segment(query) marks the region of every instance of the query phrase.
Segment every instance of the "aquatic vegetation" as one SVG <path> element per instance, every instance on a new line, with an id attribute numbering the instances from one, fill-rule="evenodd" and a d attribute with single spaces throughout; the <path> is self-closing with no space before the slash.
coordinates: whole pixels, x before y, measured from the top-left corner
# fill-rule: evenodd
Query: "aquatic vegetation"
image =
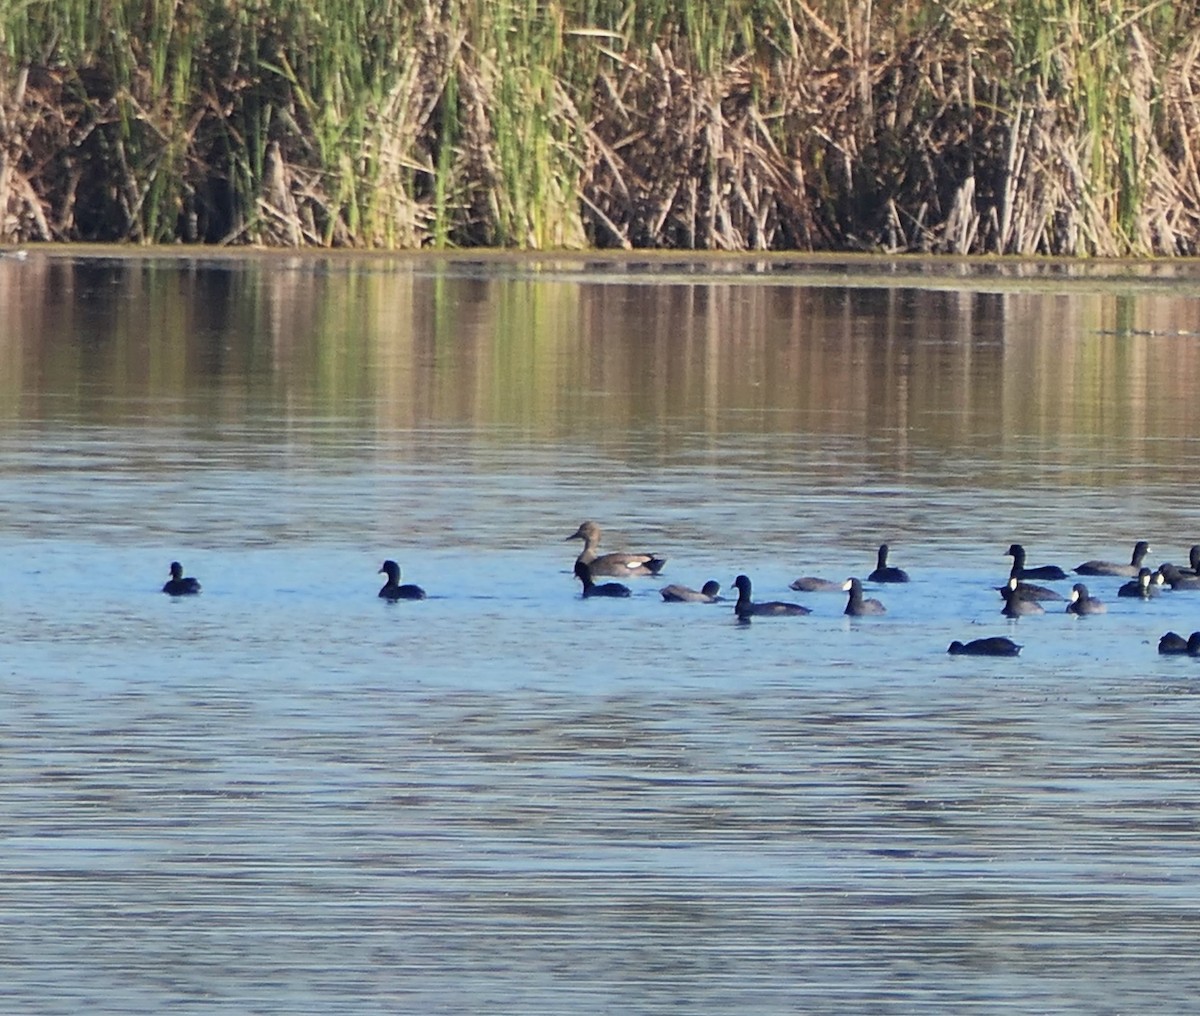
<path id="1" fill-rule="evenodd" d="M 1200 77 L 1200 14 L 1177 5 L 1081 0 L 1021 0 L 1013 5 L 797 4 L 784 0 L 289 0 L 176 5 L 158 0 L 66 0 L 53 4 L 0 3 L 0 238 L 412 247 L 782 249 L 1112 255 L 1200 251 L 1200 123 L 1191 112 Z"/>

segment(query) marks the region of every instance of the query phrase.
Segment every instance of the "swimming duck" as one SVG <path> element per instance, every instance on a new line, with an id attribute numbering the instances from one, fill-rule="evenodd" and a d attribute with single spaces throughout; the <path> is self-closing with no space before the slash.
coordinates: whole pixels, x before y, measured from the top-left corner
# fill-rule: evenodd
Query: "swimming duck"
<path id="1" fill-rule="evenodd" d="M 1193 632 L 1186 640 L 1174 631 L 1169 631 L 1160 638 L 1157 651 L 1161 654 L 1179 654 L 1200 655 L 1200 631 Z"/>
<path id="2" fill-rule="evenodd" d="M 393 560 L 384 560 L 379 572 L 387 575 L 387 580 L 379 592 L 378 596 L 392 602 L 399 600 L 418 600 L 426 598 L 426 593 L 421 587 L 411 584 L 400 584 L 401 572 L 400 566 Z"/>
<path id="3" fill-rule="evenodd" d="M 1040 601 L 1065 601 L 1066 597 L 1057 591 L 1044 586 L 1015 579 L 1016 583 L 1015 592 L 1016 596 L 1021 599 Z M 1001 587 L 996 587 L 997 591 L 1003 596 L 1007 594 L 1010 586 L 1007 584 Z M 1009 582 L 1015 581 L 1011 576 Z"/>
<path id="4" fill-rule="evenodd" d="M 1098 560 L 1092 560 L 1085 562 L 1074 568 L 1075 573 L 1081 575 L 1108 576 L 1137 576 L 1150 547 L 1147 541 L 1141 540 L 1136 543 L 1133 550 L 1130 563 L 1126 565 L 1108 561 Z"/>
<path id="5" fill-rule="evenodd" d="M 1161 573 L 1156 571 L 1152 572 L 1149 568 L 1144 567 L 1139 570 L 1137 578 L 1128 580 L 1120 586 L 1117 593 L 1118 597 L 1133 597 L 1148 599 L 1158 594 L 1163 581 Z"/>
<path id="6" fill-rule="evenodd" d="M 993 636 L 973 640 L 966 643 L 956 640 L 950 643 L 947 652 L 954 655 L 1017 656 L 1022 646 L 1003 636 Z"/>
<path id="7" fill-rule="evenodd" d="M 574 574 L 583 583 L 582 594 L 583 598 L 600 597 L 628 597 L 632 594 L 628 587 L 616 582 L 609 582 L 597 584 L 593 581 L 591 569 L 587 563 L 577 560 L 574 567 Z"/>
<path id="8" fill-rule="evenodd" d="M 1189 574 L 1180 570 L 1176 565 L 1165 563 L 1159 567 L 1159 572 L 1166 584 L 1170 585 L 1173 590 L 1182 591 L 1200 589 L 1200 575 Z"/>
<path id="9" fill-rule="evenodd" d="M 1196 544 L 1191 547 L 1189 553 L 1189 563 L 1187 566 L 1175 565 L 1178 570 L 1185 575 L 1189 575 L 1193 574 L 1200 575 L 1200 544 Z"/>
<path id="10" fill-rule="evenodd" d="M 1060 567 L 1053 565 L 1047 565 L 1030 568 L 1025 567 L 1026 553 L 1022 545 L 1013 543 L 1007 552 L 1008 555 L 1013 557 L 1013 564 L 1009 575 L 1018 579 L 1032 579 L 1052 581 L 1066 579 L 1067 575 Z"/>
<path id="11" fill-rule="evenodd" d="M 844 583 L 813 576 L 805 576 L 790 582 L 790 588 L 797 591 L 814 592 L 844 591 Z"/>
<path id="12" fill-rule="evenodd" d="M 597 551 L 601 537 L 601 529 L 595 522 L 585 521 L 566 540 L 583 539 L 584 546 L 577 559 L 589 565 L 592 576 L 640 576 L 657 575 L 666 563 L 666 559 L 655 554 L 616 552 L 599 555 Z"/>
<path id="13" fill-rule="evenodd" d="M 739 594 L 734 610 L 739 619 L 746 619 L 754 616 L 805 615 L 811 613 L 810 609 L 798 604 L 779 601 L 751 602 L 751 581 L 746 575 L 742 574 L 737 576 L 733 584 Z"/>
<path id="14" fill-rule="evenodd" d="M 719 595 L 720 585 L 716 580 L 708 580 L 699 591 L 686 586 L 671 584 L 659 590 L 665 602 L 696 602 L 709 603 L 718 602 L 722 599 Z"/>
<path id="15" fill-rule="evenodd" d="M 880 583 L 904 583 L 909 581 L 909 576 L 905 571 L 899 568 L 888 566 L 887 561 L 889 550 L 887 543 L 880 545 L 877 556 L 877 566 L 868 576 L 868 581 Z"/>
<path id="16" fill-rule="evenodd" d="M 197 579 L 183 576 L 182 565 L 177 560 L 170 563 L 169 572 L 171 577 L 162 588 L 162 592 L 172 596 L 193 595 L 201 593 L 201 586 Z"/>
<path id="17" fill-rule="evenodd" d="M 1012 618 L 1044 614 L 1046 610 L 1035 600 L 1021 598 L 1017 592 L 1018 580 L 1014 577 L 1009 580 L 1008 585 L 1002 588 L 1001 592 L 1006 604 L 1002 609 L 1002 615 Z"/>
<path id="18" fill-rule="evenodd" d="M 1082 615 L 1106 613 L 1107 607 L 1102 601 L 1090 596 L 1088 589 L 1083 583 L 1075 583 L 1070 594 L 1070 601 L 1066 608 L 1066 612 Z"/>
<path id="19" fill-rule="evenodd" d="M 843 590 L 849 592 L 848 601 L 843 614 L 851 616 L 866 616 L 881 615 L 886 613 L 886 609 L 880 600 L 872 598 L 864 598 L 861 582 L 858 578 L 848 578 L 843 586 Z"/>

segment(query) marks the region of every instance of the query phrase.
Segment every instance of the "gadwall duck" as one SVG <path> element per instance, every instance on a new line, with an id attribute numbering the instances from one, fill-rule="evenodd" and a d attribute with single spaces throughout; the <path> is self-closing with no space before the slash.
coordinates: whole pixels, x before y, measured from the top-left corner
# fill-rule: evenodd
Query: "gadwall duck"
<path id="1" fill-rule="evenodd" d="M 666 563 L 666 559 L 655 554 L 643 553 L 612 552 L 601 555 L 596 552 L 601 538 L 601 528 L 595 522 L 585 521 L 567 540 L 582 539 L 585 545 L 576 560 L 589 564 L 592 576 L 616 576 L 620 577 L 657 575 Z"/>
<path id="2" fill-rule="evenodd" d="M 420 600 L 426 597 L 425 591 L 419 586 L 412 584 L 400 584 L 401 572 L 400 566 L 393 560 L 384 560 L 379 572 L 387 575 L 387 580 L 379 592 L 378 596 L 392 602 L 399 600 Z"/>
<path id="3" fill-rule="evenodd" d="M 170 578 L 162 588 L 162 592 L 172 596 L 194 595 L 201 593 L 201 586 L 197 579 L 184 576 L 182 565 L 177 561 L 172 561 L 169 568 Z"/>
<path id="4" fill-rule="evenodd" d="M 1142 540 L 1136 543 L 1132 552 L 1130 564 L 1123 564 L 1101 560 L 1090 560 L 1079 565 L 1073 569 L 1076 574 L 1095 576 L 1137 576 L 1143 564 L 1144 559 L 1150 549 L 1149 542 Z"/>

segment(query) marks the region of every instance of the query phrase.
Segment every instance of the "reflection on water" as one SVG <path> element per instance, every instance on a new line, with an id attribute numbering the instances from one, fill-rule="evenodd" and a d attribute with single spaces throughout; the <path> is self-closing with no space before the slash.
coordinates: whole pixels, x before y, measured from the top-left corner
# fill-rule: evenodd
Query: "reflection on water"
<path id="1" fill-rule="evenodd" d="M 1088 580 L 1111 610 L 1102 618 L 999 618 L 1007 544 L 1022 539 L 1038 562 L 1127 557 L 1134 538 L 1150 539 L 1153 560 L 1183 559 L 1194 542 L 1200 353 L 1197 289 L 1184 267 L 991 264 L 970 269 L 905 262 L 623 262 L 150 257 L 121 260 L 34 251 L 25 262 L 0 260 L 0 766 L 0 997 L 12 1012 L 999 1012 L 1180 1011 L 1199 986 L 1188 957 L 1200 901 L 1194 813 L 1200 800 L 1198 661 L 1157 657 L 1158 634 L 1200 628 L 1200 593 L 1118 601 L 1115 579 Z M 607 548 L 634 545 L 668 554 L 664 580 L 638 580 L 628 602 L 581 601 L 566 539 L 585 517 L 605 523 Z M 730 580 L 745 570 L 763 597 L 804 599 L 811 617 L 737 626 L 728 606 L 664 605 L 657 585 Z M 846 620 L 840 594 L 790 594 L 797 574 L 866 574 L 883 539 L 915 581 L 871 591 L 889 606 L 885 618 Z M 1009 632 L 1026 646 L 1018 661 L 948 658 L 949 639 Z M 381 559 L 395 556 L 429 600 L 388 606 L 376 598 Z M 157 592 L 174 557 L 205 584 L 202 597 L 175 603 Z"/>
<path id="2" fill-rule="evenodd" d="M 371 412 L 379 428 L 471 427 L 546 439 L 604 444 L 614 434 L 655 432 L 648 453 L 673 456 L 689 436 L 727 432 L 825 435 L 887 442 L 896 458 L 885 466 L 901 473 L 920 449 L 1011 462 L 1069 435 L 1089 455 L 1131 441 L 1160 466 L 1178 449 L 1162 441 L 1196 432 L 1200 301 L 1156 288 L 1140 291 L 1102 283 L 1057 291 L 887 288 L 846 275 L 842 285 L 750 284 L 713 275 L 670 285 L 634 275 L 509 276 L 417 261 L 359 271 L 327 262 L 127 262 L 39 258 L 0 265 L 0 289 L 8 314 L 0 395 L 18 417 L 70 415 L 105 423 L 139 413 L 142 400 L 193 399 L 192 411 L 208 420 L 324 418 Z M 76 395 L 78 404 L 39 409 L 37 402 Z"/>

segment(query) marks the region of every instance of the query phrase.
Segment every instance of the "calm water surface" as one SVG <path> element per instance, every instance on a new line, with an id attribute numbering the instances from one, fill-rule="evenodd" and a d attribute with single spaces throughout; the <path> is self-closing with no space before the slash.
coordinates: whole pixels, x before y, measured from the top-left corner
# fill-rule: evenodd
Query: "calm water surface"
<path id="1" fill-rule="evenodd" d="M 1003 620 L 998 595 L 1013 540 L 1027 544 L 1032 563 L 1127 558 L 1136 538 L 1152 541 L 1151 561 L 1183 560 L 1200 535 L 1200 273 L 1192 266 L 937 265 L 905 262 L 668 262 L 134 257 L 52 250 L 0 261 L 0 1007 L 11 1013 L 1185 1012 L 1200 990 L 1200 661 L 1157 656 L 1159 634 L 1200 629 L 1200 593 L 1118 600 L 1118 578 L 1087 579 L 1110 613 Z M 666 553 L 664 578 L 635 580 L 629 601 L 582 601 L 566 537 L 587 517 L 606 526 L 606 545 Z M 811 616 L 735 625 L 729 606 L 664 605 L 664 582 L 731 581 L 747 572 L 759 597 L 805 601 Z M 888 604 L 886 617 L 848 621 L 841 594 L 792 594 L 795 576 L 866 577 L 884 540 L 914 581 L 869 590 Z M 1009 633 L 1026 647 L 1017 661 L 949 658 L 948 641 Z M 430 598 L 391 606 L 376 598 L 381 560 L 394 556 Z M 158 592 L 173 558 L 205 584 L 201 597 L 173 601 Z"/>

